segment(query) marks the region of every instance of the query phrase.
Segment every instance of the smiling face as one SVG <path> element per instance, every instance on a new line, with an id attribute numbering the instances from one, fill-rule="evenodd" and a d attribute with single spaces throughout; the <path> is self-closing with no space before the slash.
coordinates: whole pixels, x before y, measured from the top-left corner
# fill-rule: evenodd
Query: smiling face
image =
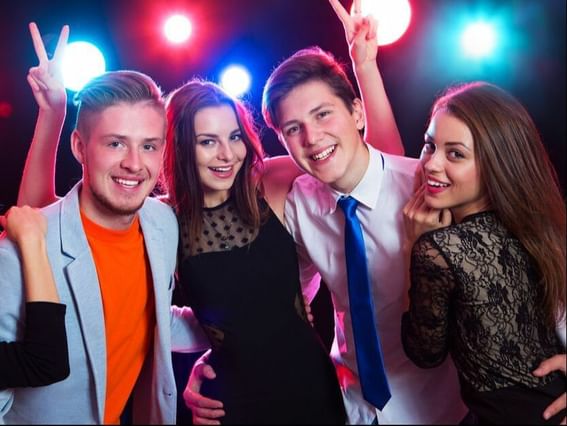
<path id="1" fill-rule="evenodd" d="M 198 172 L 203 190 L 205 207 L 214 207 L 227 200 L 236 177 L 241 168 L 246 157 L 247 151 L 235 113 L 232 107 L 228 105 L 201 108 L 195 115 L 194 124 L 196 142 L 195 153 Z"/>
<path id="2" fill-rule="evenodd" d="M 473 137 L 470 130 L 464 122 L 441 109 L 434 114 L 425 135 L 425 142 L 421 156 L 426 182 L 425 200 L 428 206 L 437 209 L 450 208 L 456 222 L 460 222 L 465 216 L 485 210 L 489 204 L 481 182 L 480 173 L 475 156 Z"/>
<path id="3" fill-rule="evenodd" d="M 161 168 L 165 130 L 165 116 L 162 110 L 145 102 L 132 103 L 120 103 L 109 107 L 91 116 L 88 135 L 83 135 L 76 129 L 72 135 L 72 151 L 83 167 L 83 183 L 80 195 L 80 204 L 83 211 L 90 219 L 102 226 L 113 229 L 120 229 L 129 226 L 135 215 L 155 186 Z"/>
<path id="4" fill-rule="evenodd" d="M 358 99 L 354 101 L 351 113 L 340 97 L 336 96 L 328 84 L 319 80 L 312 80 L 295 87 L 282 99 L 277 108 L 277 114 L 279 125 L 279 137 L 298 166 L 311 175 L 341 192 L 348 193 L 358 184 L 367 169 L 369 154 L 359 132 L 364 126 L 364 117 L 361 103 Z"/>

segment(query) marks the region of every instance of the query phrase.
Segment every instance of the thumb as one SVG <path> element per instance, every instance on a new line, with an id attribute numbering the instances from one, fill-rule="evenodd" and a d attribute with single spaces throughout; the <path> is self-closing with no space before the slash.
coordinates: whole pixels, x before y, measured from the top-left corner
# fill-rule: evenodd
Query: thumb
<path id="1" fill-rule="evenodd" d="M 207 364 L 203 364 L 203 367 L 202 372 L 204 377 L 208 379 L 214 379 L 216 376 L 216 374 L 214 370 L 211 366 Z"/>

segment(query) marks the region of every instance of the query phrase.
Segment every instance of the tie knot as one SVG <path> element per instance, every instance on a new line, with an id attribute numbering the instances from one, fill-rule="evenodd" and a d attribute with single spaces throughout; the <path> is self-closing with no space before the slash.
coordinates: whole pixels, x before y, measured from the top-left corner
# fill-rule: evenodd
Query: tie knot
<path id="1" fill-rule="evenodd" d="M 355 213 L 358 203 L 358 201 L 354 198 L 350 196 L 346 196 L 348 197 L 340 197 L 338 201 L 338 205 L 343 211 L 345 215 L 345 217 L 352 217 Z"/>

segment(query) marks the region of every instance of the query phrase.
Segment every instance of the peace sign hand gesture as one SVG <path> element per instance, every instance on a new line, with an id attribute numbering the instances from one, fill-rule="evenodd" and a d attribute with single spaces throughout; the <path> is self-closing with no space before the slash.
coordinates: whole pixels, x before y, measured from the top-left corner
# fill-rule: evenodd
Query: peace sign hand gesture
<path id="1" fill-rule="evenodd" d="M 32 90 L 37 103 L 41 110 L 50 110 L 64 113 L 66 106 L 66 92 L 63 83 L 61 63 L 63 52 L 66 46 L 69 35 L 69 25 L 64 25 L 61 30 L 56 48 L 52 60 L 49 59 L 37 25 L 33 22 L 28 25 L 29 27 L 34 47 L 39 63 L 37 66 L 30 68 L 27 76 L 27 80 Z"/>
<path id="2" fill-rule="evenodd" d="M 364 64 L 372 61 L 376 61 L 378 47 L 377 38 L 377 21 L 371 16 L 363 17 L 361 14 L 361 0 L 354 0 L 353 7 L 353 14 L 350 15 L 339 0 L 328 0 L 342 23 L 349 48 L 349 52 L 354 65 L 358 67 Z"/>

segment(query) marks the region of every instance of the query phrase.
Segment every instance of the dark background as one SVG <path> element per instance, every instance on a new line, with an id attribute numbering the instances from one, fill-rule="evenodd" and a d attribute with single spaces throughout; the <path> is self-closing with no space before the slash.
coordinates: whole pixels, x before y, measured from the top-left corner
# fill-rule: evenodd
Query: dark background
<path id="1" fill-rule="evenodd" d="M 263 84 L 275 65 L 296 50 L 313 44 L 333 52 L 342 62 L 350 63 L 341 25 L 326 0 L 123 0 L 39 1 L 0 1 L 0 203 L 6 207 L 14 204 L 26 154 L 33 132 L 37 109 L 26 79 L 27 69 L 37 63 L 27 25 L 32 19 L 38 23 L 49 50 L 54 48 L 61 26 L 66 23 L 71 27 L 71 41 L 85 39 L 98 45 L 104 52 L 109 70 L 128 68 L 140 70 L 153 76 L 166 93 L 195 75 L 215 80 L 224 66 L 236 61 L 246 65 L 253 75 L 252 88 L 246 99 L 253 108 L 260 123 L 260 98 Z M 510 91 L 524 103 L 534 118 L 558 172 L 561 185 L 565 190 L 565 37 L 566 1 L 561 0 L 411 0 L 412 18 L 409 29 L 399 41 L 379 50 L 379 63 L 408 155 L 417 157 L 422 141 L 429 109 L 435 97 L 447 85 L 455 82 L 480 79 L 498 84 Z M 458 47 L 458 29 L 466 16 L 473 18 L 482 14 L 498 20 L 501 26 L 501 48 L 493 59 L 484 63 L 463 60 Z M 59 194 L 64 194 L 70 186 L 80 178 L 80 169 L 70 152 L 68 140 L 75 116 L 74 106 L 70 105 L 58 158 L 56 186 Z M 172 11 L 186 11 L 193 19 L 193 36 L 186 47 L 168 45 L 161 33 L 162 21 Z M 267 154 L 284 153 L 270 130 L 264 130 L 263 139 Z M 351 0 L 344 0 L 343 4 L 350 6 Z"/>
<path id="2" fill-rule="evenodd" d="M 37 109 L 26 79 L 27 69 L 37 63 L 27 26 L 30 21 L 37 21 L 48 50 L 53 50 L 62 24 L 70 24 L 72 41 L 82 39 L 95 43 L 105 54 L 108 70 L 135 69 L 150 74 L 167 93 L 195 75 L 216 81 L 222 68 L 234 62 L 247 66 L 253 75 L 252 88 L 246 98 L 261 125 L 260 98 L 263 84 L 275 65 L 298 49 L 312 45 L 331 51 L 343 62 L 350 64 L 342 27 L 326 0 L 97 0 L 53 1 L 1 0 L 0 6 L 0 211 L 15 203 L 25 157 L 33 132 Z M 521 100 L 533 116 L 556 168 L 564 194 L 566 189 L 565 82 L 565 45 L 566 1 L 562 0 L 411 0 L 412 18 L 409 29 L 397 43 L 380 48 L 378 61 L 408 155 L 416 158 L 420 149 L 430 106 L 442 89 L 452 83 L 473 80 L 486 80 L 502 86 Z M 482 63 L 462 59 L 458 45 L 459 29 L 466 18 L 474 18 L 482 15 L 498 20 L 501 28 L 501 46 L 494 58 Z M 61 196 L 80 178 L 81 171 L 71 154 L 68 141 L 75 116 L 74 108 L 70 105 L 58 155 L 56 186 Z M 163 19 L 173 11 L 186 11 L 193 19 L 193 36 L 186 47 L 168 45 L 161 33 Z M 328 293 L 322 292 L 314 307 L 318 326 L 326 343 L 332 338 Z M 284 153 L 272 132 L 264 128 L 263 139 L 266 151 L 271 155 Z M 175 361 L 181 391 L 192 357 L 175 355 Z M 179 422 L 190 422 L 188 413 L 182 410 Z M 350 7 L 351 0 L 342 3 Z"/>

